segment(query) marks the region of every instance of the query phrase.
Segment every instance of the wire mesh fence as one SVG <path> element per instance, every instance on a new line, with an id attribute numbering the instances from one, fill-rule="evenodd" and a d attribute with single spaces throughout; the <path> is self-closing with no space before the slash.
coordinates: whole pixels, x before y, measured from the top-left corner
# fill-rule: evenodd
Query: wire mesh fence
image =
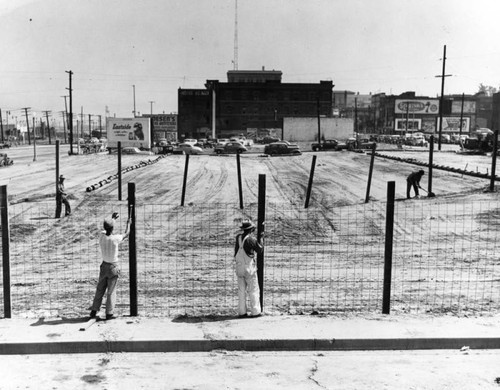
<path id="1" fill-rule="evenodd" d="M 264 290 L 264 310 L 269 313 L 286 313 L 381 312 L 383 290 L 386 204 L 381 202 L 340 207 L 317 206 L 306 209 L 294 204 L 266 204 Z M 500 262 L 498 258 L 499 224 L 499 202 L 461 202 L 420 201 L 396 202 L 394 230 L 391 312 L 488 312 L 500 309 Z M 198 315 L 235 315 L 237 305 L 237 285 L 233 267 L 235 236 L 242 220 L 257 218 L 257 204 L 241 209 L 229 204 L 174 206 L 149 204 L 136 207 L 138 310 L 140 315 L 153 316 Z M 112 210 L 98 202 L 89 201 L 80 205 L 70 218 L 54 219 L 54 205 L 50 203 L 21 203 L 9 206 L 12 310 L 13 316 L 67 316 L 87 314 L 95 291 L 101 258 L 98 240 L 104 218 L 116 210 L 121 216 L 114 230 L 124 232 L 128 209 L 124 202 L 117 202 Z M 120 248 L 122 275 L 118 283 L 117 313 L 130 313 L 129 286 L 128 242 L 124 241 Z"/>

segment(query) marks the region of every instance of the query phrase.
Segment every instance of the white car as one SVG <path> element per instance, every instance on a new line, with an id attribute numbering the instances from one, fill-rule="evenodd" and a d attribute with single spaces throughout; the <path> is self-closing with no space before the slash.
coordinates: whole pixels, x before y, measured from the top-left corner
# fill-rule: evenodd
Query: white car
<path id="1" fill-rule="evenodd" d="M 202 148 L 193 145 L 188 143 L 181 143 L 174 149 L 174 153 L 177 153 L 182 152 L 185 154 L 202 154 L 203 152 Z"/>
<path id="2" fill-rule="evenodd" d="M 183 143 L 192 145 L 193 147 L 197 142 L 198 144 L 198 140 L 196 139 L 185 139 Z"/>

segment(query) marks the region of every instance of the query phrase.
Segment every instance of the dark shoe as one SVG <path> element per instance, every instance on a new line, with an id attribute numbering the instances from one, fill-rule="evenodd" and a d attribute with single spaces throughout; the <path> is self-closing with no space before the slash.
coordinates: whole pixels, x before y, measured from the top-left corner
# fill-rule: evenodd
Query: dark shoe
<path id="1" fill-rule="evenodd" d="M 255 318 L 263 316 L 262 315 L 262 313 L 259 313 L 259 314 L 247 316 L 250 318 Z"/>
<path id="2" fill-rule="evenodd" d="M 247 318 L 248 317 L 248 313 L 247 315 L 246 313 L 242 315 L 238 315 L 238 318 Z"/>
<path id="3" fill-rule="evenodd" d="M 117 318 L 112 314 L 106 314 L 106 320 L 112 320 Z"/>
<path id="4" fill-rule="evenodd" d="M 88 317 L 92 318 L 96 318 L 96 316 L 97 312 L 94 310 L 93 309 L 90 313 L 90 316 Z"/>

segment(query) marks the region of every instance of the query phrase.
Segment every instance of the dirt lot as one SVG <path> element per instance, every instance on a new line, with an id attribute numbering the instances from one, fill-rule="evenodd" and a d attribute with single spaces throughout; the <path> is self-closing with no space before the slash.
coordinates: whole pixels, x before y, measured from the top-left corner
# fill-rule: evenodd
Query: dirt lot
<path id="1" fill-rule="evenodd" d="M 81 314 L 87 312 L 83 302 L 90 300 L 94 290 L 99 254 L 95 242 L 103 216 L 117 210 L 126 215 L 127 182 L 135 182 L 138 208 L 138 243 L 141 259 L 139 280 L 142 312 L 169 315 L 187 312 L 201 314 L 228 313 L 235 308 L 234 279 L 231 262 L 233 237 L 242 218 L 255 218 L 259 175 L 265 173 L 268 216 L 266 224 L 266 307 L 276 312 L 379 310 L 382 289 L 387 181 L 396 181 L 396 198 L 406 198 L 406 175 L 419 166 L 383 158 L 376 158 L 369 205 L 364 204 L 370 160 L 370 154 L 349 152 L 307 152 L 299 156 L 265 157 L 256 146 L 253 153 L 241 155 L 244 210 L 239 210 L 236 159 L 234 155 L 222 156 L 210 155 L 190 156 L 184 208 L 180 207 L 186 156 L 123 155 L 122 168 L 139 166 L 123 175 L 123 202 L 117 202 L 117 179 L 87 193 L 87 188 L 117 174 L 117 157 L 107 154 L 68 156 L 65 147 L 61 147 L 60 172 L 67 177 L 66 187 L 73 207 L 73 217 L 55 220 L 55 163 L 53 146 L 37 147 L 37 159 L 33 162 L 33 149 L 25 146 L 11 149 L 8 154 L 16 161 L 12 167 L 1 169 L 0 184 L 8 184 L 11 219 L 13 298 L 17 313 L 38 316 L 43 309 L 59 314 Z M 498 195 L 486 191 L 489 180 L 434 169 L 432 189 L 436 197 L 398 203 L 395 237 L 399 249 L 394 251 L 394 303 L 398 310 L 457 311 L 463 306 L 474 311 L 491 310 L 498 297 L 497 287 L 500 274 L 495 256 L 498 230 Z M 466 156 L 443 150 L 434 154 L 434 164 L 487 171 L 491 164 L 491 156 Z M 313 154 L 317 157 L 310 209 L 303 211 Z M 428 151 L 415 149 L 383 151 L 427 162 Z M 125 280 L 120 291 L 123 310 L 127 310 L 127 289 Z M 138 166 L 140 162 L 149 160 L 155 163 Z M 423 186 L 428 186 L 424 175 Z"/>

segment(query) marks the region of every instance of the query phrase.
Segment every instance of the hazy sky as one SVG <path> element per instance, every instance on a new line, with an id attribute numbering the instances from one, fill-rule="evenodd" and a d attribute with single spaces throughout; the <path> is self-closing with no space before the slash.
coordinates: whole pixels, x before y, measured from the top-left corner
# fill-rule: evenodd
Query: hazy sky
<path id="1" fill-rule="evenodd" d="M 64 110 L 64 95 L 68 95 L 68 69 L 73 71 L 73 111 L 79 113 L 82 106 L 85 114 L 104 114 L 107 105 L 111 115 L 130 117 L 133 110 L 133 85 L 135 85 L 136 111 L 150 114 L 152 100 L 153 113 L 177 112 L 177 88 L 202 88 L 207 78 L 227 81 L 226 72 L 233 69 L 235 20 L 235 0 L 0 0 L 0 109 L 11 111 L 11 115 L 22 115 L 20 108 L 29 106 L 34 111 L 50 110 L 55 113 Z M 446 78 L 445 93 L 476 93 L 480 83 L 500 87 L 499 0 L 238 0 L 238 68 L 242 70 L 267 68 L 283 71 L 283 82 L 313 82 L 332 80 L 336 90 L 352 90 L 363 94 L 381 92 L 397 94 L 412 90 L 421 95 L 437 96 L 440 92 L 442 65 L 443 45 L 447 46 L 446 73 L 454 76 Z"/>

